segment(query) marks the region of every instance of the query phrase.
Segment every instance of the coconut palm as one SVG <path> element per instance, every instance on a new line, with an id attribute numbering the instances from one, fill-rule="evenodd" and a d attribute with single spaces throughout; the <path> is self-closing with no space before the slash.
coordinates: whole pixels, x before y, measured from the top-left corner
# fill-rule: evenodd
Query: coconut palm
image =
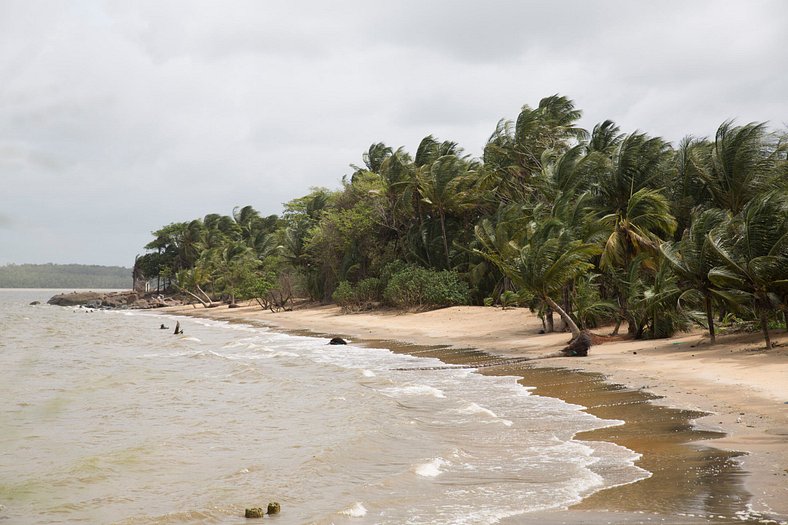
<path id="1" fill-rule="evenodd" d="M 573 337 L 578 337 L 581 331 L 569 314 L 556 302 L 555 297 L 559 297 L 566 285 L 593 268 L 593 264 L 588 261 L 600 252 L 598 245 L 570 239 L 559 220 L 551 219 L 537 226 L 528 243 L 521 247 L 514 257 L 504 258 L 493 253 L 476 250 L 476 252 L 494 262 L 509 279 L 519 288 L 535 296 L 559 314 L 572 333 Z"/>
<path id="2" fill-rule="evenodd" d="M 679 300 L 689 299 L 692 294 L 699 293 L 702 297 L 711 344 L 716 343 L 715 335 L 713 309 L 713 302 L 723 299 L 716 294 L 717 289 L 709 277 L 709 272 L 721 262 L 712 247 L 708 234 L 727 219 L 726 213 L 718 209 L 711 209 L 698 214 L 694 219 L 689 229 L 685 231 L 681 240 L 677 242 L 670 241 L 662 244 L 660 250 L 666 261 L 681 280 L 681 286 L 684 291 Z"/>
<path id="3" fill-rule="evenodd" d="M 710 247 L 723 262 L 709 271 L 709 279 L 717 286 L 728 291 L 732 298 L 737 294 L 746 298 L 758 316 L 767 348 L 771 347 L 768 325 L 768 315 L 776 310 L 786 311 L 786 297 L 788 293 L 788 192 L 777 190 L 762 195 L 758 195 L 745 205 L 741 213 L 726 224 L 712 231 L 708 236 Z"/>
<path id="4" fill-rule="evenodd" d="M 750 123 L 743 126 L 734 126 L 732 121 L 726 121 L 718 129 L 713 144 L 704 150 L 696 150 L 694 157 L 695 166 L 709 193 L 716 207 L 729 210 L 736 215 L 757 194 L 767 189 L 771 180 L 775 178 L 780 167 L 779 148 L 771 142 L 765 123 Z"/>
<path id="5" fill-rule="evenodd" d="M 418 173 L 418 187 L 422 202 L 435 212 L 439 221 L 446 263 L 446 268 L 451 268 L 451 263 L 448 239 L 446 229 L 446 218 L 448 213 L 459 211 L 466 207 L 468 203 L 464 186 L 468 184 L 467 176 L 469 169 L 469 164 L 465 160 L 451 154 L 441 156 L 431 163 L 421 166 Z"/>
<path id="6" fill-rule="evenodd" d="M 631 195 L 622 209 L 618 209 L 601 217 L 599 222 L 610 232 L 604 244 L 601 262 L 601 268 L 613 266 L 627 267 L 636 255 L 643 253 L 656 256 L 662 239 L 672 235 L 676 227 L 675 218 L 671 215 L 669 201 L 660 191 L 644 188 Z"/>

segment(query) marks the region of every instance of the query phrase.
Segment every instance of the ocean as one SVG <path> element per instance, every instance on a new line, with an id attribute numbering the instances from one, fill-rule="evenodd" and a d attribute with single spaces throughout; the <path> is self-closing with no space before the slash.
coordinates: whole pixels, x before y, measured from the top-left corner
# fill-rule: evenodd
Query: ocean
<path id="1" fill-rule="evenodd" d="M 647 478 L 650 473 L 634 465 L 639 455 L 613 443 L 576 440 L 578 432 L 619 425 L 621 421 L 600 419 L 558 399 L 535 395 L 515 377 L 482 375 L 471 369 L 407 370 L 442 365 L 438 360 L 354 345 L 330 346 L 326 339 L 288 335 L 249 325 L 162 315 L 152 311 L 98 311 L 42 305 L 56 290 L 1 290 L 0 299 L 0 523 L 245 524 L 244 509 L 279 501 L 282 511 L 276 518 L 280 524 L 483 524 L 534 511 L 565 508 L 602 489 Z M 176 320 L 184 334 L 173 335 Z"/>

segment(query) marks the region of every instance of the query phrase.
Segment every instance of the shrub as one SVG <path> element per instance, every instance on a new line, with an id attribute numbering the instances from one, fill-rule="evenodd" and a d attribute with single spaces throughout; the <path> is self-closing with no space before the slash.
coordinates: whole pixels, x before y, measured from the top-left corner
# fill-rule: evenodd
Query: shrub
<path id="1" fill-rule="evenodd" d="M 517 305 L 518 297 L 516 293 L 510 290 L 505 290 L 500 296 L 500 302 L 503 309 L 510 307 Z"/>
<path id="2" fill-rule="evenodd" d="M 346 311 L 351 311 L 368 308 L 380 300 L 380 280 L 376 278 L 368 278 L 358 282 L 355 286 L 346 281 L 341 281 L 332 295 L 334 302 Z"/>
<path id="3" fill-rule="evenodd" d="M 400 307 L 409 308 L 440 307 L 467 304 L 469 299 L 469 289 L 467 283 L 463 282 L 456 273 L 449 271 L 442 271 L 438 272 L 414 266 L 408 266 L 391 276 L 384 292 L 384 298 L 388 303 Z"/>
<path id="4" fill-rule="evenodd" d="M 365 306 L 380 301 L 381 296 L 380 289 L 380 279 L 376 278 L 368 278 L 360 281 L 356 284 L 354 292 L 355 299 L 359 306 Z"/>
<path id="5" fill-rule="evenodd" d="M 333 293 L 332 298 L 336 304 L 346 310 L 351 309 L 354 302 L 354 292 L 351 284 L 347 281 L 341 281 Z"/>

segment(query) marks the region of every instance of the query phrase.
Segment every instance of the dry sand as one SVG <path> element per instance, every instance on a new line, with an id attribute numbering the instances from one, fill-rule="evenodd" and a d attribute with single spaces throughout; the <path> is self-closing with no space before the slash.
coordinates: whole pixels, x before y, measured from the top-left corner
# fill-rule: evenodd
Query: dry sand
<path id="1" fill-rule="evenodd" d="M 679 408 L 710 413 L 695 422 L 701 429 L 725 432 L 726 436 L 703 444 L 748 453 L 741 460 L 749 475 L 746 481 L 753 509 L 783 520 L 788 518 L 788 361 L 788 333 L 772 333 L 776 348 L 766 351 L 758 334 L 722 335 L 712 347 L 702 331 L 665 340 L 643 341 L 621 340 L 595 345 L 587 358 L 557 358 L 533 362 L 535 366 L 564 367 L 603 374 L 612 382 L 647 391 L 663 397 L 655 402 Z M 526 310 L 483 307 L 457 307 L 418 313 L 386 312 L 344 314 L 335 306 L 320 306 L 275 313 L 251 306 L 229 310 L 225 307 L 210 309 L 180 307 L 163 309 L 171 313 L 230 320 L 258 322 L 284 331 L 343 337 L 358 341 L 380 340 L 427 346 L 444 345 L 453 348 L 475 348 L 491 354 L 509 357 L 535 356 L 552 352 L 567 344 L 568 333 L 538 334 L 542 326 L 538 318 Z M 605 328 L 594 332 L 605 335 L 611 329 Z"/>

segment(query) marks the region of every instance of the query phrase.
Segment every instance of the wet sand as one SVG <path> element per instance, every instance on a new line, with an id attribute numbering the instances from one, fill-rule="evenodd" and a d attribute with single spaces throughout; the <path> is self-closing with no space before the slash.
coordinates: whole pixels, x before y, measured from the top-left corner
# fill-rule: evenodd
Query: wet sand
<path id="1" fill-rule="evenodd" d="M 637 464 L 653 474 L 640 482 L 595 493 L 567 512 L 529 514 L 504 523 L 742 523 L 743 519 L 773 524 L 785 520 L 788 493 L 785 461 L 788 450 L 788 432 L 784 432 L 786 408 L 759 391 L 742 394 L 742 385 L 721 385 L 697 373 L 684 377 L 673 368 L 692 369 L 688 362 L 674 363 L 676 346 L 692 352 L 689 356 L 677 356 L 687 361 L 696 356 L 700 334 L 661 341 L 624 341 L 595 346 L 589 359 L 566 358 L 511 364 L 504 358 L 546 354 L 566 342 L 567 334 L 536 335 L 533 316 L 522 310 L 502 312 L 491 309 L 449 309 L 419 314 L 368 313 L 342 316 L 336 308 L 326 307 L 274 314 L 252 307 L 231 310 L 224 308 L 206 310 L 180 307 L 166 310 L 173 313 L 260 324 L 299 334 L 348 337 L 358 343 L 380 346 L 411 354 L 435 357 L 452 364 L 485 364 L 480 373 L 521 376 L 523 385 L 535 387 L 535 394 L 550 396 L 587 407 L 587 411 L 601 418 L 625 420 L 626 424 L 577 435 L 577 439 L 615 442 L 643 455 Z M 732 340 L 713 347 L 716 353 L 734 353 L 728 346 L 736 345 L 741 360 L 757 355 L 751 348 L 758 339 L 731 335 Z M 785 347 L 769 356 L 768 373 L 776 374 L 772 396 L 779 397 L 785 362 Z M 479 344 L 479 328 L 470 321 L 479 323 L 498 337 Z M 653 356 L 649 367 L 631 366 L 637 353 Z M 501 321 L 516 319 L 513 312 L 527 320 L 518 326 Z M 757 418 L 759 425 L 743 423 L 745 417 Z M 753 512 L 747 516 L 740 514 L 748 502 Z M 751 370 L 747 377 L 758 377 L 759 370 Z M 425 329 L 435 322 L 435 331 Z"/>

